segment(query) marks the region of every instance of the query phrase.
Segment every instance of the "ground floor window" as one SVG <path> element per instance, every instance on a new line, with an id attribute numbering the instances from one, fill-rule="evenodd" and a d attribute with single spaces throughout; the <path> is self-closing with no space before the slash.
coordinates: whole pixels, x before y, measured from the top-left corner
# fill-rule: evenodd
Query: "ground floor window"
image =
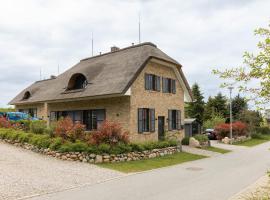
<path id="1" fill-rule="evenodd" d="M 97 109 L 93 110 L 84 110 L 66 111 L 57 111 L 51 112 L 50 116 L 50 120 L 52 121 L 60 119 L 62 117 L 69 117 L 74 121 L 72 122 L 77 122 L 81 123 L 85 125 L 87 130 L 95 130 L 99 128 L 102 123 L 105 119 L 105 109 Z"/>
<path id="2" fill-rule="evenodd" d="M 139 108 L 138 111 L 138 131 L 139 133 L 148 132 L 155 132 L 155 111 L 154 109 L 144 108 Z"/>
<path id="3" fill-rule="evenodd" d="M 20 109 L 17 111 L 22 112 L 28 114 L 32 117 L 38 118 L 37 117 L 37 108 L 30 108 L 28 109 Z"/>
<path id="4" fill-rule="evenodd" d="M 169 110 L 168 113 L 168 129 L 171 130 L 180 130 L 181 128 L 181 111 L 179 110 Z"/>

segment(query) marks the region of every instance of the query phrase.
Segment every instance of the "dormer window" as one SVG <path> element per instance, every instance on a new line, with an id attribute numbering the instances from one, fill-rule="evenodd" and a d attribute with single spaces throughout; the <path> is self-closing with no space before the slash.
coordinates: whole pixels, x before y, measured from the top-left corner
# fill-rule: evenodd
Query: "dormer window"
<path id="1" fill-rule="evenodd" d="M 28 91 L 27 90 L 24 94 L 23 98 L 22 99 L 22 100 L 26 100 L 30 98 L 31 97 L 31 93 Z"/>
<path id="2" fill-rule="evenodd" d="M 79 73 L 77 74 L 72 75 L 72 76 L 69 81 L 68 85 L 67 90 L 73 90 L 84 89 L 87 85 L 88 83 L 86 77 L 82 74 Z"/>

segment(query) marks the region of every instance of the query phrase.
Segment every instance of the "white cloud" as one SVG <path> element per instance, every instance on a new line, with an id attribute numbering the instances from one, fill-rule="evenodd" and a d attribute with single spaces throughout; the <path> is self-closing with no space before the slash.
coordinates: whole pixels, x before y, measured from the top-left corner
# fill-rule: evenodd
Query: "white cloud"
<path id="1" fill-rule="evenodd" d="M 108 51 L 110 46 L 115 45 L 122 47 L 138 42 L 138 12 L 141 11 L 142 25 L 142 40 L 156 43 L 158 47 L 180 62 L 184 67 L 183 69 L 190 83 L 198 82 L 206 96 L 215 95 L 219 88 L 219 80 L 210 73 L 213 67 L 233 66 L 241 64 L 243 51 L 256 51 L 256 39 L 253 35 L 253 30 L 258 27 L 267 25 L 270 19 L 269 12 L 270 2 L 266 0 L 248 1 L 229 1 L 201 0 L 183 1 L 175 0 L 165 1 L 159 0 L 137 1 L 123 1 L 109 0 L 105 1 L 71 0 L 36 0 L 18 1 L 12 0 L 6 1 L 2 0 L 0 10 L 0 89 L 1 93 L 0 106 L 4 106 L 21 90 L 33 82 L 39 79 L 39 71 L 42 67 L 43 75 L 48 77 L 52 74 L 56 74 L 58 62 L 62 71 L 70 67 L 82 58 L 91 56 L 91 32 L 94 31 L 94 39 L 95 53 Z"/>

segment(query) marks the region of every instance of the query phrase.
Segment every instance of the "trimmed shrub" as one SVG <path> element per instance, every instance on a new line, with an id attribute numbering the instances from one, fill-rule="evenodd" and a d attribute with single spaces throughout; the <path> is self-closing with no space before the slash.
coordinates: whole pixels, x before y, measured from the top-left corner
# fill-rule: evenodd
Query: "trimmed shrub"
<path id="1" fill-rule="evenodd" d="M 270 128 L 266 126 L 262 127 L 256 127 L 255 130 L 256 133 L 260 133 L 264 135 L 270 134 Z"/>
<path id="2" fill-rule="evenodd" d="M 5 118 L 4 117 L 0 117 L 0 128 L 10 128 L 11 127 L 11 123 Z"/>
<path id="3" fill-rule="evenodd" d="M 129 144 L 128 132 L 126 132 L 122 133 L 122 129 L 119 123 L 104 121 L 101 126 L 97 131 L 93 132 L 89 139 L 89 143 L 95 145 L 105 144 L 109 144 L 110 146 L 114 146 L 119 143 Z"/>
<path id="4" fill-rule="evenodd" d="M 263 135 L 260 133 L 253 133 L 252 135 L 251 133 L 251 138 L 256 139 L 264 139 Z"/>
<path id="5" fill-rule="evenodd" d="M 49 136 L 45 135 L 38 135 L 34 134 L 32 135 L 34 136 L 30 137 L 29 142 L 31 144 L 38 147 L 39 148 L 48 148 L 50 146 L 51 142 L 51 138 Z"/>
<path id="6" fill-rule="evenodd" d="M 132 149 L 132 151 L 139 152 L 141 152 L 145 150 L 144 145 L 139 143 L 140 144 L 135 143 L 131 143 L 130 146 Z"/>
<path id="7" fill-rule="evenodd" d="M 49 148 L 53 150 L 58 150 L 61 146 L 63 142 L 62 139 L 63 138 L 57 137 L 55 139 L 54 137 L 51 141 L 51 143 L 49 147 Z"/>
<path id="8" fill-rule="evenodd" d="M 200 134 L 198 134 L 193 137 L 200 142 L 200 144 L 210 141 L 209 140 L 207 135 Z"/>
<path id="9" fill-rule="evenodd" d="M 247 136 L 247 125 L 245 123 L 238 121 L 239 122 L 234 122 L 232 125 L 233 133 L 233 137 L 243 136 Z M 217 139 L 223 139 L 225 137 L 229 137 L 230 131 L 230 124 L 224 123 L 225 124 L 220 124 L 214 128 L 217 134 Z"/>
<path id="10" fill-rule="evenodd" d="M 46 121 L 36 120 L 38 121 L 32 121 L 30 125 L 30 131 L 33 133 L 37 134 L 41 134 L 45 133 L 45 130 L 47 126 L 46 123 Z"/>
<path id="11" fill-rule="evenodd" d="M 56 123 L 55 131 L 55 135 L 64 139 L 67 139 L 73 142 L 78 139 L 83 140 L 85 139 L 85 126 L 79 123 L 76 123 L 74 124 L 70 117 L 65 117 L 67 118 L 61 119 Z"/>
<path id="12" fill-rule="evenodd" d="M 110 153 L 111 148 L 109 144 L 101 143 L 103 144 L 98 145 L 97 150 L 99 153 Z"/>
<path id="13" fill-rule="evenodd" d="M 110 152 L 112 154 L 118 154 L 131 152 L 133 150 L 131 146 L 126 144 L 120 143 L 115 146 L 111 147 Z"/>
<path id="14" fill-rule="evenodd" d="M 189 145 L 189 141 L 190 137 L 184 137 L 181 142 L 183 146 L 184 145 Z"/>

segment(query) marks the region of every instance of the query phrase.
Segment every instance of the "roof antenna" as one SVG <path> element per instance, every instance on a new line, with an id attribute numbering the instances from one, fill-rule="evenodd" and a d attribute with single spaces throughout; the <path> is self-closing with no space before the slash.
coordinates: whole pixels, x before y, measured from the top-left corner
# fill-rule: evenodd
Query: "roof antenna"
<path id="1" fill-rule="evenodd" d="M 93 48 L 94 44 L 93 37 L 93 31 L 92 34 L 91 44 L 92 52 L 92 57 L 93 55 Z"/>
<path id="2" fill-rule="evenodd" d="M 139 11 L 139 25 L 138 23 L 139 27 L 138 26 L 139 29 L 139 45 L 141 42 L 141 16 Z"/>
<path id="3" fill-rule="evenodd" d="M 42 80 L 42 70 L 40 66 L 40 80 Z"/>

